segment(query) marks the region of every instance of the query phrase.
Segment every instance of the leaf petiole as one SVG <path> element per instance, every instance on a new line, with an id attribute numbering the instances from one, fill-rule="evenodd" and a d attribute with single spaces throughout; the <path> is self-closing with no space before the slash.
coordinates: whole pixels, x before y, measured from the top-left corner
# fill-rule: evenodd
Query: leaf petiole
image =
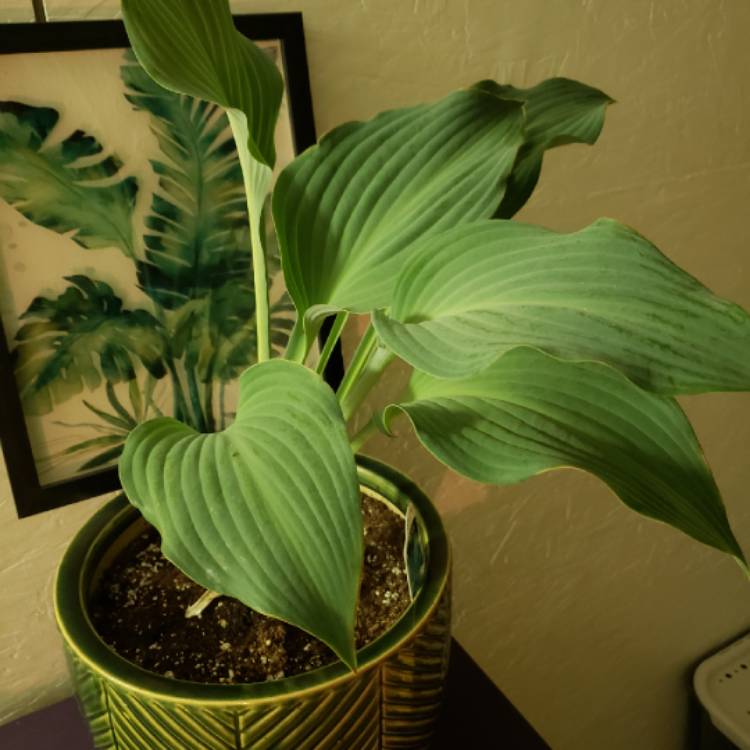
<path id="1" fill-rule="evenodd" d="M 227 114 L 236 144 L 244 182 L 251 242 L 257 335 L 257 359 L 259 363 L 270 359 L 270 330 L 268 284 L 265 253 L 261 233 L 263 222 L 263 209 L 271 182 L 272 172 L 270 167 L 254 158 L 247 146 L 249 136 L 247 118 L 244 113 L 228 107 Z"/>
<path id="2" fill-rule="evenodd" d="M 346 311 L 341 311 L 336 315 L 327 337 L 316 368 L 317 373 L 321 375 L 323 374 L 329 361 L 334 348 L 339 339 L 350 314 Z"/>
<path id="3" fill-rule="evenodd" d="M 380 377 L 394 356 L 390 351 L 379 345 L 379 341 L 372 323 L 370 323 L 353 356 L 350 366 L 347 370 L 337 392 L 337 396 L 345 421 L 351 417 Z"/>
<path id="4" fill-rule="evenodd" d="M 284 355 L 285 359 L 296 362 L 301 363 L 305 360 L 307 352 L 307 347 L 306 334 L 304 330 L 304 325 L 301 318 L 298 316 L 295 322 L 288 340 L 286 349 Z"/>
<path id="5" fill-rule="evenodd" d="M 353 453 L 357 454 L 361 449 L 378 430 L 375 420 L 371 419 L 351 438 L 350 443 Z"/>
<path id="6" fill-rule="evenodd" d="M 201 616 L 203 612 L 213 601 L 221 596 L 221 594 L 210 590 L 205 590 L 203 594 L 192 604 L 187 607 L 185 611 L 185 616 L 187 619 L 195 617 Z"/>

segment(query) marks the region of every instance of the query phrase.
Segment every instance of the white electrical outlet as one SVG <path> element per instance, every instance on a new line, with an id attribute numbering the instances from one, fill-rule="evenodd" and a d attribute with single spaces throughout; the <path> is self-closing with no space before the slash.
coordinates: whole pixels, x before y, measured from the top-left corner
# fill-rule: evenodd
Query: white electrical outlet
<path id="1" fill-rule="evenodd" d="M 694 676 L 694 685 L 698 698 L 709 714 L 713 723 L 726 737 L 743 750 L 750 750 L 750 633 L 721 651 L 703 661 L 696 670 Z"/>

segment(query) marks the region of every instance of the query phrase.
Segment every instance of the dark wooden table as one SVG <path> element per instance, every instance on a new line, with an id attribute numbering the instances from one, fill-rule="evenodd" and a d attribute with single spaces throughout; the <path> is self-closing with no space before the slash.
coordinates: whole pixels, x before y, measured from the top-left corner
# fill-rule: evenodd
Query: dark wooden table
<path id="1" fill-rule="evenodd" d="M 454 641 L 448 679 L 446 701 L 436 740 L 433 746 L 434 750 L 551 750 L 510 702 L 479 668 L 458 643 Z M 71 698 L 0 727 L 0 749 L 5 750 L 92 750 L 93 746 L 84 721 L 73 698 Z"/>

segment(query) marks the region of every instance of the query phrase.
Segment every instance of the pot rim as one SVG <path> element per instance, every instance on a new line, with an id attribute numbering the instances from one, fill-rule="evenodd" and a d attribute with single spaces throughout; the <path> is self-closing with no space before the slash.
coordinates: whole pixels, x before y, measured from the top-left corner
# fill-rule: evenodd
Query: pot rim
<path id="1" fill-rule="evenodd" d="M 353 673 L 339 660 L 320 668 L 280 680 L 239 684 L 201 683 L 165 677 L 139 667 L 118 654 L 98 636 L 88 616 L 85 598 L 88 582 L 96 564 L 117 536 L 130 526 L 138 514 L 122 494 L 108 502 L 87 521 L 70 543 L 58 568 L 54 585 L 54 606 L 57 625 L 70 651 L 92 671 L 124 689 L 165 701 L 198 704 L 246 705 L 291 700 L 318 689 L 327 689 L 353 681 L 376 667 L 405 645 L 434 613 L 448 583 L 450 568 L 450 548 L 438 511 L 416 485 L 395 469 L 367 456 L 357 455 L 357 466 L 360 483 L 403 510 L 409 501 L 413 502 L 426 530 L 429 543 L 428 569 L 424 583 L 415 600 L 394 625 L 377 639 L 358 651 L 358 669 Z"/>

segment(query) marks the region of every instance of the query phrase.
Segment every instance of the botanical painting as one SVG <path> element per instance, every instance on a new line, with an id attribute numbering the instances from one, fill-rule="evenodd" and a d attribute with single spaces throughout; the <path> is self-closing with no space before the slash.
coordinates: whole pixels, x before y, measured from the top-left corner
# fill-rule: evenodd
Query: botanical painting
<path id="1" fill-rule="evenodd" d="M 215 105 L 163 89 L 147 76 L 129 49 L 10 55 L 3 59 L 0 85 L 0 311 L 41 485 L 95 472 L 116 462 L 128 433 L 137 423 L 159 414 L 173 415 L 202 431 L 221 429 L 234 417 L 236 377 L 255 360 L 254 297 L 245 200 L 239 161 L 225 114 Z M 294 319 L 294 310 L 283 288 L 278 253 L 269 230 L 268 254 L 272 312 L 272 345 L 277 352 L 284 347 Z M 277 135 L 280 169 L 294 156 L 289 116 L 285 105 Z M 264 48 L 280 62 L 280 45 L 268 42 Z"/>

